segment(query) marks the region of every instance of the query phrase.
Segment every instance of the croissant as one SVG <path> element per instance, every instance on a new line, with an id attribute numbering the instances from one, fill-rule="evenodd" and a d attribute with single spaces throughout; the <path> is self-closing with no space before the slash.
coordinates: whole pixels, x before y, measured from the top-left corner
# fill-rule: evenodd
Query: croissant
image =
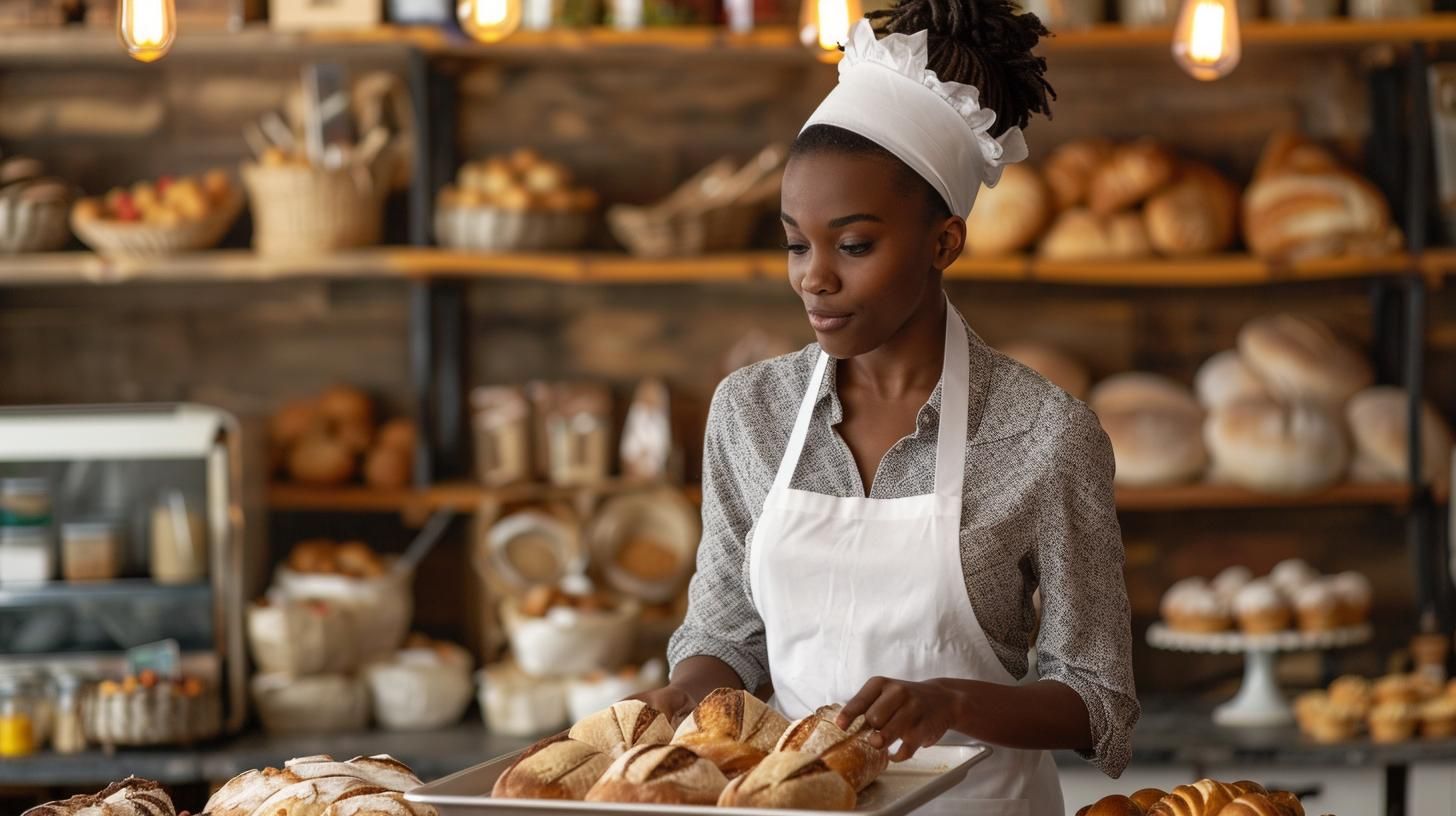
<path id="1" fill-rule="evenodd" d="M 1129 797 L 1118 795 L 1109 795 L 1088 806 L 1078 810 L 1076 816 L 1143 816 L 1143 809 Z"/>
<path id="2" fill-rule="evenodd" d="M 1219 816 L 1287 816 L 1287 811 L 1275 804 L 1266 796 L 1256 793 L 1246 793 L 1238 798 L 1221 810 Z"/>
<path id="3" fill-rule="evenodd" d="M 1256 793 L 1262 795 L 1267 796 L 1269 792 L 1264 786 L 1256 782 L 1245 780 L 1231 783 L 1232 787 L 1241 794 Z"/>
<path id="4" fill-rule="evenodd" d="M 1144 788 L 1133 793 L 1130 798 L 1145 813 L 1151 810 L 1155 803 L 1167 795 L 1165 791 L 1155 788 Z"/>

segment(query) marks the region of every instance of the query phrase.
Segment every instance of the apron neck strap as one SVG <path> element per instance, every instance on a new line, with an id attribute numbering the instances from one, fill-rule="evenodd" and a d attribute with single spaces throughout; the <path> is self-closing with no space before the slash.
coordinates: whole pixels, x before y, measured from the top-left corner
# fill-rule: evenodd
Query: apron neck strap
<path id="1" fill-rule="evenodd" d="M 947 307 L 943 365 L 941 379 L 942 400 L 937 438 L 937 454 L 935 493 L 960 498 L 963 488 L 969 397 L 969 340 L 961 317 L 946 296 Z M 787 490 L 795 473 L 830 359 L 829 354 L 821 352 L 802 401 L 773 485 L 774 492 Z"/>

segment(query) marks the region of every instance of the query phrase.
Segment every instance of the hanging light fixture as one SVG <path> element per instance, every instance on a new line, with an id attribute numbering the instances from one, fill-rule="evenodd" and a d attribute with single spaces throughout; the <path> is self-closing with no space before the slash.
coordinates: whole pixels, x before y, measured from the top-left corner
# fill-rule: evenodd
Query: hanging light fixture
<path id="1" fill-rule="evenodd" d="M 465 33 L 476 40 L 485 43 L 496 43 L 508 37 L 518 29 L 521 23 L 523 0 L 459 0 L 457 11 L 458 20 Z"/>
<path id="2" fill-rule="evenodd" d="M 1238 11 L 1236 0 L 1185 0 L 1175 28 L 1172 51 L 1175 61 L 1189 74 L 1198 80 L 1211 81 L 1226 76 L 1234 70 L 1241 58 L 1241 42 Z"/>
<path id="3" fill-rule="evenodd" d="M 119 0 L 118 27 L 118 37 L 129 55 L 135 60 L 146 63 L 157 61 L 167 54 L 175 41 L 177 25 L 174 0 Z"/>
<path id="4" fill-rule="evenodd" d="M 864 16 L 860 0 L 801 0 L 800 37 L 802 44 L 813 52 L 821 61 L 832 62 L 839 58 L 840 49 L 848 40 L 851 27 Z"/>

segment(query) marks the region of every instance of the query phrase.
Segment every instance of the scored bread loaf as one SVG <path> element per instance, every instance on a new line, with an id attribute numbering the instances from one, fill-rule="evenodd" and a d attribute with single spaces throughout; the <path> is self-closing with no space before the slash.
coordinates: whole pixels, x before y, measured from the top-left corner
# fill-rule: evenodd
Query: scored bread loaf
<path id="1" fill-rule="evenodd" d="M 1051 260 L 1080 261 L 1109 260 L 1128 260 L 1149 257 L 1152 251 L 1142 217 L 1138 213 L 1126 212 L 1103 217 L 1083 208 L 1072 208 L 1061 213 L 1049 229 L 1039 246 L 1039 256 Z"/>
<path id="2" fill-rule="evenodd" d="M 1143 139 L 1117 147 L 1106 161 L 1099 166 L 1092 178 L 1089 193 L 1089 206 L 1094 213 L 1106 216 L 1134 207 L 1170 183 L 1176 171 L 1176 159 L 1166 148 L 1149 139 Z"/>
<path id="3" fill-rule="evenodd" d="M 434 816 L 435 810 L 429 806 L 408 802 L 400 792 L 387 792 L 355 796 L 337 801 L 321 814 L 321 816 Z"/>
<path id="4" fill-rule="evenodd" d="M 1397 482 L 1406 479 L 1409 429 L 1408 396 L 1404 389 L 1388 386 L 1376 386 L 1359 392 L 1346 403 L 1346 419 L 1354 442 L 1355 452 L 1351 470 L 1352 479 L 1361 482 Z M 1421 414 L 1422 477 L 1426 484 L 1443 485 L 1449 483 L 1452 445 L 1451 429 L 1430 404 L 1423 400 Z"/>
<path id="5" fill-rule="evenodd" d="M 718 801 L 719 807 L 734 807 L 847 811 L 854 809 L 857 801 L 856 792 L 842 776 L 817 757 L 802 752 L 778 752 L 768 756 L 750 772 L 729 782 Z"/>
<path id="6" fill-rule="evenodd" d="M 171 798 L 159 783 L 128 776 L 128 779 L 112 784 L 100 792 L 95 796 L 116 812 L 116 816 L 176 816 L 177 811 Z"/>
<path id="7" fill-rule="evenodd" d="M 688 747 L 717 765 L 730 780 L 741 775 L 756 765 L 770 752 L 789 725 L 783 716 L 746 691 L 719 688 L 705 697 L 679 727 L 673 739 L 673 744 Z"/>
<path id="8" fill-rule="evenodd" d="M 1236 350 L 1225 350 L 1214 355 L 1202 365 L 1195 376 L 1195 391 L 1200 403 L 1208 410 L 1215 410 L 1241 400 L 1268 398 L 1270 394 L 1263 382 L 1244 361 Z"/>
<path id="9" fill-rule="evenodd" d="M 1274 396 L 1283 400 L 1308 400 L 1338 405 L 1371 383 L 1373 376 L 1370 366 L 1362 354 L 1335 335 L 1328 325 L 1312 317 L 1290 314 L 1275 314 L 1251 320 L 1242 327 L 1237 337 L 1237 345 L 1243 360 L 1266 385 Z"/>
<path id="10" fill-rule="evenodd" d="M 302 780 L 327 776 L 354 776 L 391 791 L 407 792 L 421 785 L 421 781 L 409 767 L 387 755 L 378 755 L 367 757 L 356 757 L 344 762 L 337 761 L 327 754 L 289 760 L 284 767 Z"/>
<path id="11" fill-rule="evenodd" d="M 1235 236 L 1238 207 L 1238 192 L 1232 183 L 1210 166 L 1194 162 L 1186 162 L 1180 167 L 1178 180 L 1151 197 L 1143 210 L 1150 244 L 1158 253 L 1170 256 L 1185 256 L 1209 254 L 1228 248 Z"/>
<path id="12" fill-rule="evenodd" d="M 572 739 L 563 734 L 539 742 L 524 751 L 496 781 L 491 796 L 497 798 L 532 799 L 582 800 L 611 764 L 611 759 L 590 745 Z"/>
<path id="13" fill-rule="evenodd" d="M 630 700 L 617 703 L 580 721 L 570 729 L 567 736 L 590 745 L 614 759 L 639 746 L 665 745 L 673 740 L 674 732 L 665 715 L 640 701 Z"/>
<path id="14" fill-rule="evenodd" d="M 1100 167 L 1108 161 L 1114 150 L 1112 143 L 1104 139 L 1088 139 L 1066 143 L 1051 152 L 1044 164 L 1043 170 L 1056 210 L 1060 211 L 1086 204 L 1089 196 L 1092 178 Z"/>
<path id="15" fill-rule="evenodd" d="M 286 769 L 267 768 L 245 772 L 226 783 L 209 799 L 203 811 L 211 816 L 251 816 L 258 811 L 262 804 L 279 791 L 302 780 L 299 776 Z"/>
<path id="16" fill-rule="evenodd" d="M 715 765 L 686 747 L 667 745 L 642 745 L 629 750 L 615 761 L 586 795 L 586 801 L 675 805 L 714 805 L 729 781 Z"/>
<path id="17" fill-rule="evenodd" d="M 301 781 L 280 790 L 263 802 L 252 816 L 310 816 L 321 813 L 334 803 L 350 797 L 389 792 L 385 789 L 354 776 L 325 776 Z"/>
<path id="18" fill-rule="evenodd" d="M 1039 172 L 1024 163 L 1005 166 L 1000 182 L 993 188 L 983 187 L 979 192 L 972 210 L 966 220 L 966 248 L 973 256 L 999 256 L 1012 254 L 1030 247 L 1040 235 L 1051 215 L 1051 196 Z"/>
<path id="19" fill-rule="evenodd" d="M 876 780 L 889 765 L 889 754 L 885 749 L 872 746 L 867 739 L 870 733 L 864 714 L 857 717 L 847 730 L 838 728 L 837 719 L 843 706 L 836 704 L 819 708 L 815 713 L 791 724 L 776 745 L 775 750 L 807 753 L 817 756 L 849 782 L 856 792 L 861 792 Z"/>
<path id="20" fill-rule="evenodd" d="M 1136 486 L 1174 484 L 1188 481 L 1200 475 L 1207 465 L 1207 454 L 1202 435 L 1203 411 L 1187 387 L 1161 375 L 1139 372 L 1130 372 L 1109 377 L 1093 389 L 1088 404 L 1098 416 L 1113 448 L 1116 467 L 1114 479 L 1118 484 Z"/>
<path id="21" fill-rule="evenodd" d="M 1098 414 L 1134 411 L 1158 410 L 1181 411 L 1201 414 L 1201 409 L 1187 387 L 1165 376 L 1146 372 L 1124 372 L 1104 379 L 1093 389 L 1088 401 L 1089 407 Z"/>
<path id="22" fill-rule="evenodd" d="M 57 801 L 39 805 L 24 812 L 21 816 L 120 816 L 119 812 L 94 795 L 78 795 L 62 801 Z"/>
<path id="23" fill-rule="evenodd" d="M 1070 356 L 1051 346 L 1032 342 L 1018 342 L 1001 347 L 1002 353 L 1032 370 L 1077 399 L 1085 399 L 1092 377 L 1085 366 Z"/>
<path id="24" fill-rule="evenodd" d="M 1256 490 L 1289 493 L 1313 490 L 1333 484 L 1344 473 L 1348 458 L 1348 447 L 1341 420 L 1328 407 L 1313 403 L 1280 404 L 1270 400 L 1251 399 L 1229 405 L 1211 414 L 1205 425 L 1205 441 L 1212 458 L 1214 477 Z"/>

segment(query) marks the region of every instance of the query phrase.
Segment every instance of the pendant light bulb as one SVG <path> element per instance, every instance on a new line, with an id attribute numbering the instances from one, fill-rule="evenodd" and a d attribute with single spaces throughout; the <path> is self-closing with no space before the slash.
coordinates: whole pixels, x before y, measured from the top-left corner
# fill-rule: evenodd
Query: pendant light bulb
<path id="1" fill-rule="evenodd" d="M 117 19 L 118 37 L 128 54 L 135 60 L 146 63 L 156 62 L 167 54 L 175 41 L 177 26 L 174 0 L 119 0 L 119 11 Z"/>
<path id="2" fill-rule="evenodd" d="M 833 62 L 839 60 L 841 47 L 848 42 L 850 29 L 864 17 L 861 0 L 801 0 L 800 39 L 803 45 L 814 53 L 823 62 Z"/>
<path id="3" fill-rule="evenodd" d="M 523 9 L 523 0 L 459 0 L 457 14 L 460 25 L 467 35 L 480 42 L 489 44 L 499 42 L 514 33 L 521 24 Z"/>
<path id="4" fill-rule="evenodd" d="M 1189 74 L 1199 80 L 1210 81 L 1222 78 L 1234 70 L 1241 58 L 1241 41 L 1237 0 L 1185 0 L 1175 28 L 1172 50 L 1174 60 Z"/>

